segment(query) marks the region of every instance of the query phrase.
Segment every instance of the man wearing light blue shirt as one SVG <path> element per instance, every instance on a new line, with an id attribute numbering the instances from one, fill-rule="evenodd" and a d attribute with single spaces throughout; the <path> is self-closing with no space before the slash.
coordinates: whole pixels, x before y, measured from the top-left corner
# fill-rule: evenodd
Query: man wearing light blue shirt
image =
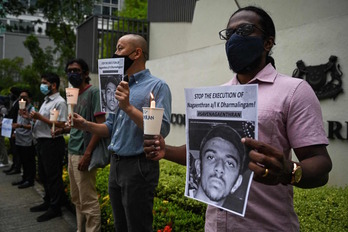
<path id="1" fill-rule="evenodd" d="M 153 231 L 152 226 L 153 217 L 152 213 L 154 193 L 158 183 L 159 173 L 159 165 L 158 161 L 147 160 L 143 150 L 143 118 L 142 107 L 150 107 L 150 92 L 154 95 L 157 107 L 164 108 L 161 130 L 161 135 L 165 137 L 169 134 L 170 127 L 171 105 L 171 93 L 169 87 L 164 81 L 152 76 L 149 70 L 145 68 L 146 57 L 147 53 L 147 43 L 143 37 L 136 35 L 130 34 L 122 37 L 118 40 L 114 57 L 125 59 L 125 72 L 129 77 L 129 82 L 123 81 L 117 86 L 115 97 L 118 101 L 118 108 L 114 114 L 110 114 L 104 124 L 99 124 L 88 122 L 79 115 L 74 114 L 74 127 L 80 129 L 89 131 L 100 136 L 111 137 L 111 142 L 108 148 L 112 153 L 109 180 L 109 193 L 112 206 L 116 231 Z"/>

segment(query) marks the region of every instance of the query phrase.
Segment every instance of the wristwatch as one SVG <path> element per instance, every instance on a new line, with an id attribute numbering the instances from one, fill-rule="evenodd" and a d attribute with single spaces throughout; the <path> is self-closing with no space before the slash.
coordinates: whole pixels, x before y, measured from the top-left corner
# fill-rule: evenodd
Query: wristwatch
<path id="1" fill-rule="evenodd" d="M 302 170 L 301 166 L 294 162 L 293 165 L 292 175 L 290 184 L 293 185 L 299 183 L 302 177 Z"/>

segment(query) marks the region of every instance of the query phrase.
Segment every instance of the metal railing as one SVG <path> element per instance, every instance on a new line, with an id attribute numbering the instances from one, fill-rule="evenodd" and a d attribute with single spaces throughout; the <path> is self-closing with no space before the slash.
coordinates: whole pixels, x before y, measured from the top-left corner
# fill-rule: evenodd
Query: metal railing
<path id="1" fill-rule="evenodd" d="M 89 66 L 92 73 L 98 73 L 98 59 L 111 58 L 115 50 L 118 39 L 124 35 L 129 34 L 137 34 L 143 36 L 149 44 L 149 35 L 150 25 L 147 20 L 141 20 L 110 16 L 94 15 L 86 20 L 85 22 L 77 27 L 76 56 L 85 60 Z"/>

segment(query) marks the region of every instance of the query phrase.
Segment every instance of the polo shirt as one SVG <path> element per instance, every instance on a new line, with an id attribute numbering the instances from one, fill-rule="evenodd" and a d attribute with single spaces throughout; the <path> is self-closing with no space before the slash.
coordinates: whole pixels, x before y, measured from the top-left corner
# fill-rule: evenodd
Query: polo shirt
<path id="1" fill-rule="evenodd" d="M 324 131 L 322 114 L 319 101 L 309 84 L 302 79 L 294 78 L 278 73 L 270 63 L 263 69 L 247 84 L 258 84 L 258 140 L 271 145 L 284 152 L 287 159 L 291 160 L 292 156 L 291 149 L 313 145 L 328 144 L 328 140 Z M 293 206 L 293 186 L 279 184 L 274 186 L 262 184 L 252 180 L 245 216 L 243 217 L 224 211 L 212 206 L 208 206 L 206 214 L 206 224 L 205 228 L 207 232 L 216 231 L 299 231 L 299 222 Z M 224 85 L 238 85 L 239 83 L 235 75 L 234 78 Z"/>

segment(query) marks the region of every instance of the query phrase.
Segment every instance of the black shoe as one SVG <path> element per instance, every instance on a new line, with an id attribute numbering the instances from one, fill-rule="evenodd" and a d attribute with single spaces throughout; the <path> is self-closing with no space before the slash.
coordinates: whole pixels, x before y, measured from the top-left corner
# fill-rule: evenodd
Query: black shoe
<path id="1" fill-rule="evenodd" d="M 12 167 L 6 170 L 3 170 L 3 173 L 7 173 L 11 172 L 14 168 L 11 166 Z"/>
<path id="2" fill-rule="evenodd" d="M 22 181 L 18 181 L 12 182 L 13 187 L 14 186 L 23 184 L 25 181 L 26 180 L 20 180 Z"/>
<path id="3" fill-rule="evenodd" d="M 56 211 L 51 208 L 49 209 L 47 209 L 49 210 L 37 218 L 37 222 L 42 222 L 47 221 L 54 218 L 62 215 L 61 211 Z"/>
<path id="4" fill-rule="evenodd" d="M 35 185 L 34 184 L 33 182 L 26 181 L 24 182 L 17 187 L 20 189 L 22 189 L 27 188 Z"/>
<path id="5" fill-rule="evenodd" d="M 45 202 L 41 204 L 30 208 L 30 212 L 40 212 L 48 210 L 49 206 L 49 203 Z"/>
<path id="6" fill-rule="evenodd" d="M 10 172 L 6 173 L 6 175 L 10 175 L 19 174 L 22 172 L 19 170 L 13 170 Z"/>

